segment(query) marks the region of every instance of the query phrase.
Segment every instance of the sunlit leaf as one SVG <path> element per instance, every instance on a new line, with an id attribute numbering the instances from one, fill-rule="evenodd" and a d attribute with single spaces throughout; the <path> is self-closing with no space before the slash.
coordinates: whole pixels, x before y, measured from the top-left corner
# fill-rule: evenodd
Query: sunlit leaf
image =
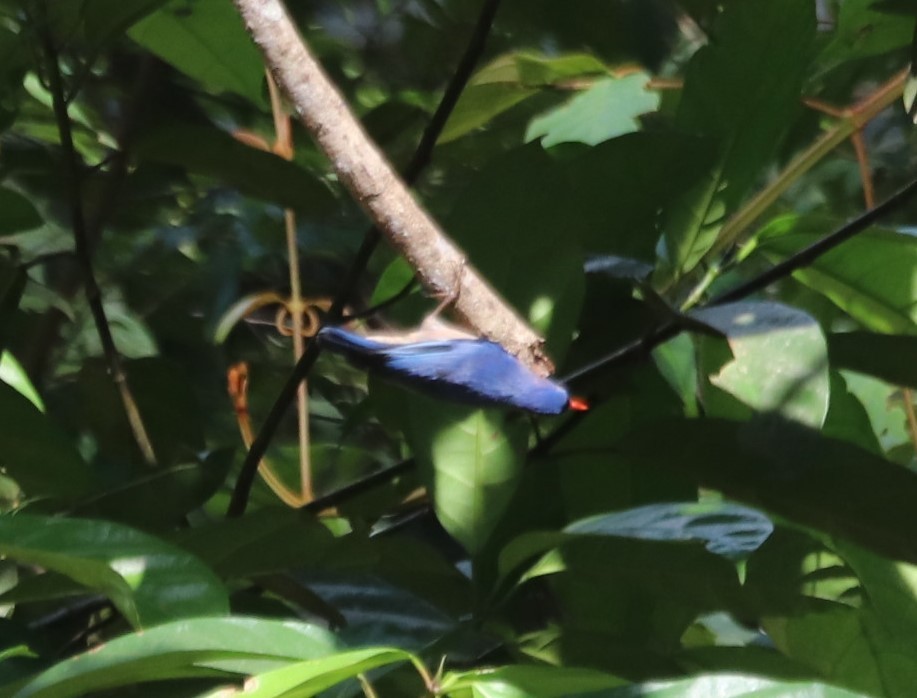
<path id="1" fill-rule="evenodd" d="M 196 615 L 221 615 L 228 612 L 227 592 L 215 575 L 195 557 L 156 538 L 121 525 L 100 521 L 16 515 L 0 516 L 0 552 L 22 563 L 38 565 L 66 575 L 78 582 L 107 595 L 134 627 L 149 627 L 168 620 Z"/>

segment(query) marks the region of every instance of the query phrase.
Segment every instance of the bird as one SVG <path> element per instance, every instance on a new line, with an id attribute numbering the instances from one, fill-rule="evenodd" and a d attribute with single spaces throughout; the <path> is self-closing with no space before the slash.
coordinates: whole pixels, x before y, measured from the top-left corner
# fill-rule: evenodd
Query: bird
<path id="1" fill-rule="evenodd" d="M 336 326 L 326 326 L 317 333 L 316 339 L 322 347 L 341 355 L 355 366 L 430 396 L 479 407 L 497 406 L 516 408 L 541 415 L 558 415 L 568 409 L 582 410 L 588 407 L 582 399 L 571 397 L 565 386 L 535 373 L 496 342 L 469 335 L 419 341 L 391 335 L 378 338 L 363 336 Z"/>

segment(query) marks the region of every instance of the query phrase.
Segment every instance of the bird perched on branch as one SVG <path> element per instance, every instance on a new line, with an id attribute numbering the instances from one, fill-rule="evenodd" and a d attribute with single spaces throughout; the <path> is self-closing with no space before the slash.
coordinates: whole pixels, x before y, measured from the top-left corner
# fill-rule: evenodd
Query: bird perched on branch
<path id="1" fill-rule="evenodd" d="M 494 406 L 513 407 L 539 414 L 556 415 L 568 409 L 582 410 L 588 408 L 583 400 L 571 397 L 564 385 L 538 375 L 496 343 L 486 339 L 477 338 L 446 325 L 444 337 L 442 329 L 424 327 L 418 332 L 406 334 L 386 334 L 373 337 L 363 336 L 338 327 L 325 327 L 315 336 L 322 346 L 343 356 L 356 366 L 433 397 L 478 406 Z"/>

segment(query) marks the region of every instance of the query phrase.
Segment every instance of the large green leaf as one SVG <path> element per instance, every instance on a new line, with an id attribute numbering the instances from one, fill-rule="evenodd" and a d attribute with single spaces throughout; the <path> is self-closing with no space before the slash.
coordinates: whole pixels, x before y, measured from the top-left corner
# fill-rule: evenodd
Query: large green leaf
<path id="1" fill-rule="evenodd" d="M 621 451 L 637 463 L 664 473 L 691 475 L 699 485 L 719 490 L 733 499 L 777 514 L 806 526 L 847 539 L 899 559 L 917 562 L 917 519 L 910 515 L 909 502 L 917 497 L 917 475 L 852 444 L 823 437 L 819 433 L 771 415 L 742 423 L 714 419 L 694 420 L 663 420 L 639 430 L 622 442 Z"/>
<path id="2" fill-rule="evenodd" d="M 917 354 L 917 337 L 904 335 L 885 335 L 859 331 L 828 334 L 827 338 L 830 360 L 833 366 L 871 375 L 893 384 L 917 388 L 917 363 L 914 359 Z"/>
<path id="3" fill-rule="evenodd" d="M 819 257 L 812 263 L 794 273 L 795 278 L 826 297 L 867 328 L 884 333 L 917 334 L 917 236 L 893 231 L 872 228 Z M 839 225 L 840 221 L 820 216 L 802 216 L 791 214 L 772 221 L 759 235 L 758 252 L 773 261 L 779 262 L 815 242 Z"/>
<path id="4" fill-rule="evenodd" d="M 647 89 L 648 74 L 638 72 L 619 78 L 610 77 L 599 80 L 586 90 L 555 109 L 532 120 L 526 132 L 526 141 L 540 138 L 543 146 L 548 147 L 561 143 L 578 142 L 593 145 L 609 139 L 639 130 L 638 116 L 657 110 L 660 101 L 658 94 Z"/>
<path id="5" fill-rule="evenodd" d="M 541 698 L 560 698 L 564 696 L 580 694 L 602 695 L 602 691 L 625 683 L 622 679 L 606 673 L 590 669 L 558 666 L 520 665 L 508 665 L 493 669 L 478 669 L 463 673 L 448 673 L 442 680 L 443 689 L 455 698 L 523 698 L 527 696 L 537 696 Z"/>
<path id="6" fill-rule="evenodd" d="M 20 562 L 35 565 L 64 574 L 86 586 L 106 594 L 133 627 L 147 627 L 173 619 L 197 615 L 220 615 L 228 612 L 227 592 L 213 572 L 194 556 L 156 538 L 127 527 L 109 522 L 78 519 L 49 518 L 25 515 L 8 515 L 0 518 L 0 552 Z"/>
<path id="7" fill-rule="evenodd" d="M 438 404 L 419 396 L 411 396 L 409 442 L 428 483 L 436 514 L 445 529 L 473 555 L 482 548 L 506 508 L 518 482 L 524 460 L 527 432 L 526 426 L 523 422 L 508 423 L 504 412 L 492 410 L 472 410 Z"/>
<path id="8" fill-rule="evenodd" d="M 221 0 L 196 0 L 192 4 L 181 0 L 173 0 L 169 4 L 133 26 L 128 33 L 132 39 L 192 78 L 216 89 L 234 92 L 259 105 L 265 102 L 263 91 L 264 70 L 261 56 L 245 30 L 241 18 L 232 3 Z"/>
<path id="9" fill-rule="evenodd" d="M 29 497 L 39 498 L 48 496 L 70 501 L 80 496 L 89 485 L 91 470 L 79 453 L 70 436 L 55 424 L 24 396 L 8 384 L 0 382 L 0 441 L 3 445 L 0 460 L 6 474 L 13 478 Z"/>
<path id="10" fill-rule="evenodd" d="M 236 187 L 243 193 L 312 214 L 326 212 L 333 206 L 334 200 L 328 188 L 310 173 L 293 163 L 273 154 L 243 144 L 217 128 L 174 123 L 145 135 L 136 145 L 137 154 L 147 160 L 180 166 L 192 173 L 211 177 L 229 186 Z"/>
<path id="11" fill-rule="evenodd" d="M 412 655 L 399 649 L 385 648 L 371 648 L 351 651 L 297 663 L 254 676 L 250 687 L 245 690 L 246 698 L 308 698 L 345 680 L 384 665 L 400 662 L 420 662 Z M 219 698 L 225 694 L 223 689 L 206 695 L 212 698 Z"/>
<path id="12" fill-rule="evenodd" d="M 716 356 L 715 345 L 722 341 L 714 338 L 699 337 L 701 364 L 712 385 L 757 411 L 777 413 L 815 428 L 821 427 L 828 413 L 830 386 L 826 341 L 819 325 L 812 317 L 792 307 L 770 302 L 741 302 L 696 311 L 692 316 L 724 334 L 732 355 L 724 364 Z M 703 400 L 711 416 L 734 416 L 734 410 L 717 399 L 718 392 L 710 391 Z"/>
<path id="13" fill-rule="evenodd" d="M 229 617 L 225 618 L 202 618 L 177 621 L 116 639 L 94 650 L 59 663 L 10 693 L 0 691 L 0 695 L 11 695 L 17 698 L 69 698 L 108 688 L 117 688 L 143 682 L 189 677 L 224 676 L 228 674 L 249 674 L 254 666 L 261 671 L 282 667 L 299 660 L 328 656 L 337 649 L 337 642 L 329 632 L 315 625 L 290 621 Z"/>
<path id="14" fill-rule="evenodd" d="M 663 229 L 667 246 L 667 261 L 676 276 L 691 271 L 715 242 L 724 218 L 736 210 L 770 161 L 800 108 L 799 99 L 811 55 L 815 31 L 814 6 L 794 0 L 751 0 L 726 4 L 712 41 L 693 56 L 685 75 L 685 85 L 677 116 L 677 126 L 682 130 L 710 137 L 716 144 L 720 159 L 709 174 L 688 194 L 672 202 L 665 210 Z"/>

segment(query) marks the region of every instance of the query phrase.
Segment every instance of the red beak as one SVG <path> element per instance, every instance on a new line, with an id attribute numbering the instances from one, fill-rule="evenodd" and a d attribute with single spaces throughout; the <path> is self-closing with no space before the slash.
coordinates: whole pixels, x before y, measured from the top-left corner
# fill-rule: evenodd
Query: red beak
<path id="1" fill-rule="evenodd" d="M 590 409 L 590 404 L 583 398 L 574 396 L 570 398 L 568 404 L 569 408 L 574 411 L 586 411 Z"/>

